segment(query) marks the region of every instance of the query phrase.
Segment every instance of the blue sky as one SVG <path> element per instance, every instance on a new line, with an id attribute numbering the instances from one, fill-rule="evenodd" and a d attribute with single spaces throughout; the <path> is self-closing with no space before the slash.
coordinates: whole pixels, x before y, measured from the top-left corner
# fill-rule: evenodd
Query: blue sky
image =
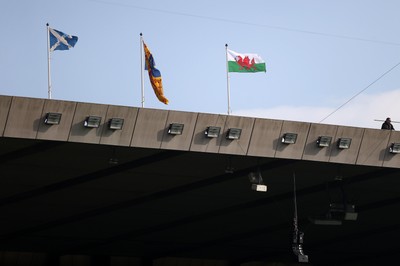
<path id="1" fill-rule="evenodd" d="M 230 87 L 232 115 L 237 115 L 376 128 L 381 124 L 373 120 L 389 117 L 400 122 L 400 65 L 400 36 L 398 32 L 400 0 L 338 0 L 334 1 L 312 0 L 258 0 L 248 1 L 204 0 L 200 1 L 180 0 L 163 1 L 103 0 L 73 0 L 67 1 L 51 0 L 0 0 L 0 31 L 2 38 L 0 53 L 0 94 L 39 98 L 47 98 L 47 41 L 46 22 L 53 28 L 79 37 L 78 43 L 70 51 L 53 51 L 51 63 L 52 99 L 141 107 L 141 95 L 140 32 L 153 55 L 162 75 L 165 95 L 170 101 L 169 105 L 162 104 L 156 99 L 145 72 L 145 108 L 151 108 L 195 112 L 227 114 L 227 84 L 225 44 L 238 53 L 258 53 L 267 63 L 267 73 L 230 73 Z M 335 110 L 357 94 L 360 94 L 335 112 Z"/>

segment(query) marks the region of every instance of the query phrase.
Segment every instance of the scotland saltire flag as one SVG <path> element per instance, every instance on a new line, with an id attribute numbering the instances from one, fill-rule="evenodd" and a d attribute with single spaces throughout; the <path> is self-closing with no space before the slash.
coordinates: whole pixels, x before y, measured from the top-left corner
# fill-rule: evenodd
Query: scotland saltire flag
<path id="1" fill-rule="evenodd" d="M 50 50 L 51 52 L 55 50 L 68 50 L 73 47 L 74 47 L 78 40 L 78 37 L 76 36 L 69 35 L 57 30 L 50 28 L 49 29 L 49 34 Z"/>

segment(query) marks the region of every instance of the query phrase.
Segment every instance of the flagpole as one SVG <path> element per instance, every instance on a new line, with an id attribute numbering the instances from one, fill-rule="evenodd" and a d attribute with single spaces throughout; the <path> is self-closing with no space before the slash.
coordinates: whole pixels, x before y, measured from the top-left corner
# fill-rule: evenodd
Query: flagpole
<path id="1" fill-rule="evenodd" d="M 47 28 L 47 50 L 48 68 L 48 99 L 50 99 L 52 98 L 51 91 L 51 78 L 50 61 L 51 57 L 50 50 L 50 38 L 49 27 L 49 23 L 46 24 Z"/>
<path id="2" fill-rule="evenodd" d="M 227 112 L 229 116 L 231 112 L 230 103 L 230 90 L 229 75 L 228 58 L 228 53 L 227 48 L 228 50 L 228 44 L 225 44 L 226 50 L 226 65 L 227 81 L 227 98 L 228 104 L 228 108 Z"/>
<path id="3" fill-rule="evenodd" d="M 144 108 L 145 97 L 144 96 L 144 72 L 143 55 L 143 40 L 142 33 L 140 33 L 140 46 L 141 68 L 140 66 L 141 70 L 141 107 Z"/>

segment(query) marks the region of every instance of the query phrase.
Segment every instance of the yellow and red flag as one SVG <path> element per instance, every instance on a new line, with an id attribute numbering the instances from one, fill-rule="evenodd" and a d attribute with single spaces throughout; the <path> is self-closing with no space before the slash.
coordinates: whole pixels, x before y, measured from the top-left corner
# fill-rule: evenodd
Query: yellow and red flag
<path id="1" fill-rule="evenodd" d="M 155 67 L 155 62 L 153 57 L 150 51 L 145 43 L 143 42 L 144 49 L 145 55 L 145 69 L 147 69 L 149 74 L 150 82 L 155 93 L 159 101 L 163 102 L 164 104 L 168 104 L 168 100 L 164 95 L 162 81 L 161 74 L 159 70 Z"/>

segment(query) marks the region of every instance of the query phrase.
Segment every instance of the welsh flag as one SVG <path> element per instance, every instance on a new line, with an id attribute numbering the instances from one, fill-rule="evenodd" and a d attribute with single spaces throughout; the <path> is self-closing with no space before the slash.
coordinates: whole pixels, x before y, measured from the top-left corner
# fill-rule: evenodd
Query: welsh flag
<path id="1" fill-rule="evenodd" d="M 229 72 L 266 72 L 266 66 L 265 62 L 259 55 L 255 54 L 245 53 L 246 54 L 241 54 L 231 50 L 227 49 L 228 71 Z"/>

